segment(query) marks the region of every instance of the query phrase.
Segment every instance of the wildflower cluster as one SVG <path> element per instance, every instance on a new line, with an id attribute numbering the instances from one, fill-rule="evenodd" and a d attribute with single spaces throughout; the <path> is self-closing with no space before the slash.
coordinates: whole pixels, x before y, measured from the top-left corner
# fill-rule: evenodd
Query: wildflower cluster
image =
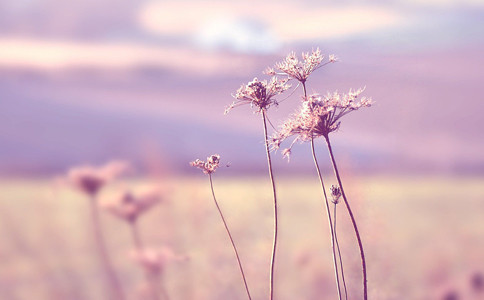
<path id="1" fill-rule="evenodd" d="M 277 101 L 273 98 L 282 93 L 291 87 L 287 83 L 288 79 L 279 79 L 275 76 L 268 80 L 264 80 L 260 81 L 256 78 L 247 84 L 240 87 L 233 96 L 236 100 L 225 110 L 226 115 L 232 108 L 242 105 L 247 104 L 257 108 L 257 112 L 261 112 L 267 110 L 272 105 L 277 105 Z"/>
<path id="2" fill-rule="evenodd" d="M 107 201 L 102 204 L 105 209 L 109 212 L 118 217 L 128 222 L 135 222 L 140 215 L 148 210 L 161 201 L 161 195 L 159 190 L 155 189 L 151 189 L 140 192 L 138 194 L 134 194 L 130 191 L 126 191 Z"/>
<path id="3" fill-rule="evenodd" d="M 296 136 L 289 148 L 284 150 L 283 154 L 287 156 L 294 143 L 298 141 L 304 142 L 322 136 L 326 137 L 332 132 L 337 130 L 341 123 L 340 119 L 345 115 L 362 107 L 369 107 L 372 103 L 372 99 L 363 97 L 358 102 L 358 98 L 365 89 L 359 89 L 355 91 L 350 90 L 348 94 L 341 94 L 337 92 L 330 93 L 323 97 L 316 94 L 311 95 L 305 98 L 298 111 L 289 118 L 281 127 L 279 131 L 272 137 L 271 142 L 273 148 L 278 149 L 281 143 L 286 139 L 292 136 Z"/>
<path id="4" fill-rule="evenodd" d="M 196 167 L 202 169 L 205 174 L 210 174 L 214 173 L 219 166 L 220 162 L 220 155 L 216 154 L 210 155 L 212 156 L 207 157 L 207 161 L 205 162 L 199 159 L 194 160 L 196 161 L 190 162 L 190 166 Z"/>
<path id="5" fill-rule="evenodd" d="M 337 60 L 334 55 L 330 55 L 328 61 L 323 64 L 324 56 L 318 48 L 310 53 L 302 53 L 302 60 L 300 61 L 296 56 L 295 52 L 292 52 L 281 62 L 276 63 L 275 68 L 286 74 L 291 78 L 295 79 L 301 82 L 305 82 L 311 73 L 317 69 L 329 63 L 335 62 Z M 278 74 L 273 68 L 269 68 L 264 73 L 272 75 Z"/>

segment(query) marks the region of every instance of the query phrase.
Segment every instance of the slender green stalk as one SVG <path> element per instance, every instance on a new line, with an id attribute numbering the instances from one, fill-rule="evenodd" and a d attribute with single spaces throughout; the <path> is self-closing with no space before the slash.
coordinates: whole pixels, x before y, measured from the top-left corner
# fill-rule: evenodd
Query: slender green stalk
<path id="1" fill-rule="evenodd" d="M 278 212 L 276 190 L 275 183 L 273 174 L 271 158 L 268 137 L 266 118 L 266 113 L 263 109 L 262 113 L 262 117 L 264 130 L 264 137 L 268 164 L 269 176 L 271 181 L 273 194 L 274 212 L 274 227 L 273 246 L 271 259 L 270 276 L 270 300 L 273 300 L 274 290 L 274 272 L 276 252 L 277 247 L 278 225 Z"/>
<path id="2" fill-rule="evenodd" d="M 230 240 L 237 260 L 241 275 L 242 276 L 247 295 L 249 299 L 250 300 L 252 299 L 249 290 L 245 275 L 237 249 L 235 245 L 235 243 L 229 230 L 228 226 L 221 210 L 216 199 L 213 186 L 212 177 L 210 173 L 208 174 L 209 178 L 211 190 L 214 202 L 221 218 L 224 225 L 226 231 Z"/>
<path id="3" fill-rule="evenodd" d="M 319 165 L 316 156 L 314 146 L 314 139 L 311 139 L 311 147 L 314 164 L 318 174 L 322 189 L 325 200 L 325 205 L 327 213 L 329 226 L 331 235 L 331 239 L 332 255 L 334 266 L 336 283 L 337 287 L 338 296 L 339 300 L 342 300 L 341 295 L 341 290 L 340 283 L 339 279 L 338 266 L 336 258 L 335 245 L 335 233 L 333 227 L 328 199 Z"/>
<path id="4" fill-rule="evenodd" d="M 106 280 L 108 281 L 108 285 L 111 291 L 109 298 L 115 300 L 124 300 L 125 298 L 118 278 L 115 273 L 113 265 L 108 254 L 107 248 L 105 242 L 104 236 L 102 231 L 102 227 L 99 213 L 99 209 L 97 205 L 97 200 L 95 196 L 92 196 L 90 200 L 91 216 L 93 228 L 93 232 L 98 253 L 101 265 L 106 275 Z"/>
<path id="5" fill-rule="evenodd" d="M 153 276 L 148 270 L 144 270 L 145 277 L 146 281 L 149 286 L 151 294 L 151 298 L 154 300 L 159 300 L 160 298 L 157 292 L 163 288 L 157 283 L 158 279 Z M 142 241 L 138 230 L 137 221 L 133 220 L 134 221 L 129 222 L 131 229 L 134 244 L 139 254 L 143 254 L 142 253 L 144 249 L 144 246 Z M 169 300 L 168 294 L 163 290 L 163 297 L 165 300 Z"/>
<path id="6" fill-rule="evenodd" d="M 345 300 L 348 300 L 348 296 L 346 283 L 345 279 L 344 272 L 342 257 L 338 240 L 337 235 L 337 230 L 336 226 L 337 222 L 337 212 L 336 208 L 338 204 L 334 203 L 334 207 L 333 218 L 334 223 L 333 227 L 334 231 L 334 237 L 338 254 L 339 258 L 340 267 L 342 280 L 344 288 L 345 296 Z"/>
<path id="7" fill-rule="evenodd" d="M 366 263 L 365 256 L 361 239 L 357 224 L 346 196 L 344 190 L 340 176 L 334 156 L 330 141 L 328 135 L 326 135 L 325 138 L 332 163 L 334 172 L 341 190 L 342 195 L 345 205 L 350 216 L 355 233 L 357 240 L 360 252 L 361 261 L 363 277 L 363 288 L 364 300 L 368 300 L 367 283 L 367 276 Z"/>

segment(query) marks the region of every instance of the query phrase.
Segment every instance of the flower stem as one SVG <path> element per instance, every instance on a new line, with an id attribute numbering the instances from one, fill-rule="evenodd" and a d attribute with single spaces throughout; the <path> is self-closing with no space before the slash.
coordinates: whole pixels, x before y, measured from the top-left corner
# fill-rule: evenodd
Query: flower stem
<path id="1" fill-rule="evenodd" d="M 329 152 L 333 167 L 333 169 L 339 185 L 345 205 L 350 216 L 355 233 L 357 240 L 360 252 L 361 261 L 363 277 L 363 288 L 364 300 L 368 300 L 367 291 L 367 276 L 366 263 L 365 256 L 361 239 L 357 224 L 346 196 L 344 190 L 340 176 L 334 156 L 330 141 L 328 135 L 324 135 Z"/>
<path id="2" fill-rule="evenodd" d="M 334 231 L 334 236 L 337 249 L 339 258 L 340 267 L 342 280 L 344 288 L 345 296 L 345 300 L 348 300 L 348 296 L 346 283 L 345 279 L 344 272 L 342 257 L 338 240 L 337 235 L 337 230 L 336 226 L 337 222 L 336 223 L 337 217 L 337 205 L 338 204 L 334 203 L 334 208 L 333 219 L 334 223 L 333 227 Z"/>
<path id="3" fill-rule="evenodd" d="M 145 269 L 144 271 L 146 283 L 149 285 L 151 296 L 153 300 L 159 300 L 158 290 L 162 287 L 158 287 L 157 280 L 150 272 L 150 271 Z M 139 255 L 143 255 L 144 246 L 139 233 L 137 224 L 137 220 L 132 220 L 134 221 L 129 222 L 131 229 L 134 244 Z M 164 298 L 167 300 L 169 299 L 165 291 L 163 289 Z"/>
<path id="4" fill-rule="evenodd" d="M 101 265 L 104 270 L 109 287 L 111 291 L 109 299 L 118 300 L 124 300 L 125 298 L 121 286 L 117 277 L 112 263 L 108 254 L 104 236 L 102 231 L 102 227 L 99 213 L 99 209 L 97 205 L 97 200 L 95 196 L 92 196 L 90 200 L 91 220 L 92 218 L 93 231 L 95 242 Z"/>
<path id="5" fill-rule="evenodd" d="M 331 235 L 331 239 L 332 255 L 334 266 L 336 283 L 337 287 L 338 296 L 339 300 L 342 300 L 341 295 L 341 291 L 339 278 L 338 267 L 335 250 L 335 234 L 331 217 L 330 209 L 326 191 L 324 185 L 324 183 L 320 169 L 316 156 L 314 146 L 314 140 L 312 137 L 311 142 L 311 146 L 312 154 L 316 170 L 318 174 L 322 189 L 325 200 L 325 205 L 327 213 L 329 226 Z"/>
<path id="6" fill-rule="evenodd" d="M 221 210 L 216 199 L 213 186 L 212 178 L 211 174 L 208 174 L 209 176 L 211 190 L 214 202 L 221 218 L 223 222 L 224 226 L 232 245 L 238 264 L 243 280 L 244 284 L 249 300 L 253 299 L 251 298 L 245 275 L 243 269 L 239 255 L 233 239 Z"/>
<path id="7" fill-rule="evenodd" d="M 269 176 L 271 181 L 273 194 L 274 212 L 274 227 L 273 246 L 271 259 L 270 274 L 270 300 L 273 300 L 274 288 L 274 273 L 276 250 L 277 246 L 278 224 L 278 212 L 276 190 L 275 183 L 273 173 L 269 145 L 266 118 L 266 113 L 263 109 L 262 113 L 262 117 L 264 130 L 264 137 L 267 156 L 268 167 L 269 171 Z"/>

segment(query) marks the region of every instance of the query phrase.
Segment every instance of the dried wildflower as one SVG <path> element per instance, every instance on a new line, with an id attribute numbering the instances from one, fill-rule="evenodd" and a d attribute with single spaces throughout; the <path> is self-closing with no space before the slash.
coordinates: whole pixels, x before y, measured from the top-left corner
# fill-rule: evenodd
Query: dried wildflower
<path id="1" fill-rule="evenodd" d="M 282 153 L 283 157 L 287 158 L 289 162 L 290 156 L 292 151 L 291 148 L 285 148 L 287 149 L 283 149 Z"/>
<path id="2" fill-rule="evenodd" d="M 104 185 L 108 182 L 119 176 L 125 172 L 129 169 L 129 164 L 125 162 L 119 161 L 113 161 L 101 167 L 85 166 L 78 167 L 70 169 L 68 173 L 68 180 L 77 188 L 81 191 L 91 196 L 95 196 Z"/>
<path id="3" fill-rule="evenodd" d="M 336 61 L 336 57 L 333 55 L 329 55 L 329 61 L 323 64 L 324 56 L 321 52 L 319 48 L 318 48 L 310 53 L 302 53 L 302 61 L 299 60 L 294 52 L 291 52 L 282 62 L 276 63 L 275 68 L 281 71 L 285 74 L 292 78 L 304 83 L 312 72 L 321 67 L 329 63 L 332 63 Z"/>
<path id="4" fill-rule="evenodd" d="M 289 148 L 290 149 L 296 141 L 304 142 L 320 136 L 327 136 L 332 132 L 337 130 L 341 124 L 340 119 L 345 115 L 352 111 L 357 110 L 362 107 L 370 107 L 373 101 L 369 98 L 363 98 L 359 101 L 356 100 L 365 89 L 359 89 L 355 91 L 351 90 L 348 94 L 340 94 L 336 92 L 322 97 L 317 94 L 313 94 L 305 98 L 299 110 L 288 120 L 282 125 L 280 130 L 271 139 L 273 148 L 277 149 L 283 141 L 289 137 L 296 135 L 296 139 L 294 140 Z"/>
<path id="5" fill-rule="evenodd" d="M 339 187 L 339 186 L 332 185 L 331 188 L 332 201 L 334 204 L 338 204 L 341 196 L 341 191 Z"/>
<path id="6" fill-rule="evenodd" d="M 133 192 L 126 191 L 114 197 L 109 200 L 102 203 L 102 207 L 114 215 L 128 222 L 135 222 L 140 215 L 148 210 L 161 201 L 161 194 L 159 190 L 155 189 L 148 189 L 135 194 L 131 193 Z"/>
<path id="7" fill-rule="evenodd" d="M 147 248 L 140 250 L 133 251 L 131 255 L 134 260 L 144 269 L 153 274 L 160 274 L 163 270 L 166 264 L 171 261 L 183 261 L 188 259 L 188 257 L 176 254 L 173 250 L 167 247 L 163 247 L 159 248 Z"/>
<path id="8" fill-rule="evenodd" d="M 225 113 L 226 114 L 233 108 L 241 105 L 248 104 L 257 108 L 257 112 L 261 112 L 267 110 L 272 105 L 277 103 L 274 97 L 284 92 L 291 86 L 287 84 L 288 79 L 278 79 L 277 77 L 272 77 L 268 82 L 267 80 L 259 81 L 256 77 L 246 85 L 241 86 L 233 97 L 236 99 L 230 106 L 226 108 Z"/>
<path id="9" fill-rule="evenodd" d="M 196 161 L 190 162 L 190 166 L 196 167 L 202 169 L 205 174 L 210 174 L 214 173 L 219 166 L 220 162 L 220 155 L 216 154 L 210 155 L 212 156 L 207 157 L 207 162 L 205 162 L 199 159 L 194 160 Z"/>

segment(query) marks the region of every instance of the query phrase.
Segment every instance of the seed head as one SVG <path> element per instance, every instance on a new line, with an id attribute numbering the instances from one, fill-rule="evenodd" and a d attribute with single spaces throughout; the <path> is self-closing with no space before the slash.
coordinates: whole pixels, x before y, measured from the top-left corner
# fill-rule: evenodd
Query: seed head
<path id="1" fill-rule="evenodd" d="M 301 62 L 296 56 L 295 52 L 292 52 L 281 62 L 276 63 L 275 68 L 286 74 L 291 78 L 295 79 L 301 82 L 305 82 L 311 73 L 322 66 L 337 61 L 334 55 L 329 55 L 329 61 L 323 64 L 324 56 L 321 52 L 319 48 L 310 52 L 304 53 L 303 52 L 301 56 L 302 58 Z"/>
<path id="2" fill-rule="evenodd" d="M 334 204 L 338 204 L 341 196 L 341 191 L 339 187 L 339 186 L 332 185 L 331 188 L 332 201 Z"/>
<path id="3" fill-rule="evenodd" d="M 220 162 L 220 155 L 216 154 L 214 154 L 208 157 L 207 156 L 207 161 L 205 162 L 199 159 L 197 159 L 194 161 L 190 162 L 190 165 L 194 167 L 200 168 L 206 174 L 210 174 L 214 173 L 219 166 Z"/>
<path id="4" fill-rule="evenodd" d="M 226 108 L 225 113 L 226 114 L 233 108 L 241 105 L 248 104 L 257 109 L 257 112 L 266 111 L 271 105 L 278 104 L 274 97 L 284 92 L 291 86 L 287 84 L 288 79 L 279 79 L 274 76 L 268 82 L 267 80 L 259 81 L 256 77 L 252 81 L 245 85 L 243 85 L 238 89 L 233 97 L 236 99 L 230 106 Z"/>
<path id="5" fill-rule="evenodd" d="M 289 148 L 293 146 L 296 141 L 305 142 L 321 136 L 327 136 L 338 129 L 341 123 L 340 119 L 345 115 L 362 107 L 368 107 L 372 105 L 372 100 L 369 98 L 362 98 L 359 102 L 357 99 L 364 89 L 350 90 L 348 94 L 341 94 L 337 92 L 322 97 L 317 94 L 310 95 L 304 99 L 299 109 L 284 123 L 276 134 L 272 138 L 272 148 L 277 149 L 284 140 L 292 136 L 296 136 Z"/>

